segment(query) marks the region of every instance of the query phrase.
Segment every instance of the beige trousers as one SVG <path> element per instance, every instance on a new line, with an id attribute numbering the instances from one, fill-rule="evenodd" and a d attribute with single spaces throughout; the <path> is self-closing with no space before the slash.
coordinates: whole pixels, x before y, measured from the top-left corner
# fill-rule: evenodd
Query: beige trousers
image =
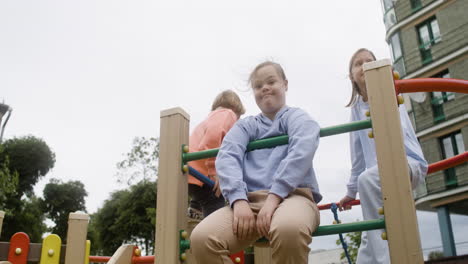
<path id="1" fill-rule="evenodd" d="M 272 249 L 272 254 L 273 264 L 308 264 L 309 245 L 312 240 L 312 234 L 319 225 L 320 219 L 318 208 L 312 197 L 311 189 L 303 188 L 298 188 L 281 202 L 272 217 L 269 234 L 270 238 L 269 245 Z M 232 225 L 233 219 L 233 210 L 228 206 L 216 211 L 203 220 L 200 224 L 196 226 L 191 235 L 191 250 L 192 254 L 198 263 L 209 264 L 222 264 L 233 263 L 227 255 L 238 252 L 251 245 L 261 237 L 257 234 L 252 239 L 244 240 L 238 240 L 234 234 Z M 262 207 L 268 195 L 268 190 L 248 193 L 248 198 L 250 206 L 256 217 Z"/>

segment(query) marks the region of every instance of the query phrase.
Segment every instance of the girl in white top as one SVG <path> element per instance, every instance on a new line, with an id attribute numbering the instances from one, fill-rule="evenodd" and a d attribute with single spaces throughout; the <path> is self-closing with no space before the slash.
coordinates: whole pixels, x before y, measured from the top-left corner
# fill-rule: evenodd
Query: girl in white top
<path id="1" fill-rule="evenodd" d="M 352 164 L 350 180 L 347 185 L 347 192 L 340 202 L 340 210 L 351 208 L 348 206 L 342 206 L 346 203 L 355 199 L 358 191 L 360 195 L 361 205 L 364 220 L 376 219 L 383 216 L 378 215 L 378 208 L 383 206 L 382 196 L 375 147 L 374 139 L 368 137 L 369 129 L 350 132 L 350 138 L 351 158 Z M 369 109 L 367 93 L 362 64 L 376 60 L 374 54 L 370 51 L 366 49 L 360 49 L 355 52 L 350 61 L 349 68 L 349 76 L 352 84 L 353 90 L 351 99 L 347 106 L 351 107 L 351 121 L 358 121 L 367 119 L 365 114 Z M 411 182 L 413 189 L 419 184 L 424 181 L 424 178 L 427 173 L 428 165 L 425 159 L 407 113 L 405 106 L 403 104 L 399 106 L 400 116 L 404 139 L 404 143 L 411 177 Z M 390 263 L 388 245 L 387 241 L 381 239 L 382 230 L 374 230 L 363 232 L 357 259 L 357 264 L 370 263 Z"/>

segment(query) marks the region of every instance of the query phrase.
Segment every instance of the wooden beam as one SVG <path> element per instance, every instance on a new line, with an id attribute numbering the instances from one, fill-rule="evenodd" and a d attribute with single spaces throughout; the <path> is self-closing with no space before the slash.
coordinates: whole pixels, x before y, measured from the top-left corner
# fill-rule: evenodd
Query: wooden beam
<path id="1" fill-rule="evenodd" d="M 36 263 L 40 261 L 42 247 L 42 243 L 30 243 L 29 253 L 28 256 L 27 261 Z M 8 251 L 10 246 L 10 242 L 0 242 L 0 259 L 6 259 L 8 255 Z M 65 259 L 65 255 L 64 253 L 66 250 L 66 245 L 61 245 L 60 262 L 60 263 L 64 263 Z"/>
<path id="2" fill-rule="evenodd" d="M 434 208 L 446 205 L 464 200 L 468 200 L 468 192 L 464 192 L 466 193 L 461 193 L 454 195 L 442 198 L 435 201 L 431 202 L 430 206 Z"/>
<path id="3" fill-rule="evenodd" d="M 70 213 L 68 223 L 67 240 L 65 258 L 65 264 L 83 264 L 85 260 L 86 244 L 87 228 L 89 220 L 89 216 L 87 214 L 79 212 Z"/>
<path id="4" fill-rule="evenodd" d="M 266 247 L 262 246 L 263 247 L 259 247 L 255 246 L 254 249 L 254 263 L 257 264 L 270 264 L 272 261 L 272 254 L 271 249 L 267 243 Z"/>
<path id="5" fill-rule="evenodd" d="M 420 241 L 415 208 L 410 180 L 408 164 L 405 152 L 400 118 L 397 104 L 391 63 L 389 59 L 386 59 L 367 63 L 363 65 L 369 100 L 379 171 L 381 182 L 383 202 L 384 203 L 386 228 L 390 252 L 391 263 L 406 264 L 412 264 L 423 263 L 423 256 Z"/>
<path id="6" fill-rule="evenodd" d="M 0 211 L 0 234 L 1 236 L 2 228 L 3 221 L 5 214 L 5 212 L 4 211 Z"/>
<path id="7" fill-rule="evenodd" d="M 187 229 L 187 208 L 188 197 L 187 178 L 182 172 L 182 144 L 188 145 L 189 131 L 189 116 L 182 108 L 173 108 L 161 112 L 160 141 L 160 152 L 158 173 L 157 196 L 157 211 L 155 253 L 155 262 L 169 264 L 175 264 L 180 262 L 179 255 L 179 231 Z"/>

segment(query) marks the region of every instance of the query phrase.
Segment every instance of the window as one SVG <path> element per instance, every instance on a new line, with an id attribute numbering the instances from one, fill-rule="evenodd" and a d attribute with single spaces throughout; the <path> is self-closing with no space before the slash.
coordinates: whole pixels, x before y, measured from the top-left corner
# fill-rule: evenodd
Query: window
<path id="1" fill-rule="evenodd" d="M 398 71 L 400 74 L 400 76 L 404 76 L 406 75 L 406 71 L 405 66 L 402 49 L 400 38 L 400 33 L 398 32 L 396 33 L 390 37 L 389 44 L 392 57 L 394 70 Z"/>
<path id="2" fill-rule="evenodd" d="M 437 123 L 445 120 L 445 117 L 443 109 L 443 105 L 444 103 L 454 99 L 455 97 L 454 93 L 448 92 L 432 92 L 431 95 L 431 102 L 433 110 L 434 120 L 435 123 Z M 445 70 L 433 76 L 431 77 L 433 78 L 450 78 L 449 70 Z"/>
<path id="3" fill-rule="evenodd" d="M 442 151 L 442 155 L 444 159 L 452 157 L 461 153 L 465 152 L 465 148 L 462 135 L 460 131 L 455 132 L 444 137 L 440 138 L 440 143 Z M 445 182 L 447 187 L 449 188 L 457 186 L 457 181 L 455 168 L 450 168 L 444 171 L 445 177 Z"/>
<path id="4" fill-rule="evenodd" d="M 396 9 L 392 8 L 388 10 L 384 13 L 384 24 L 387 31 L 390 27 L 391 27 L 397 23 L 395 12 L 395 10 Z"/>
<path id="5" fill-rule="evenodd" d="M 388 10 L 393 7 L 393 4 L 394 0 L 382 0 L 382 4 L 384 9 L 384 13 Z"/>
<path id="6" fill-rule="evenodd" d="M 421 24 L 417 27 L 418 35 L 419 33 L 420 48 L 423 64 L 426 64 L 432 61 L 431 49 L 432 45 L 433 45 L 441 41 L 441 37 L 439 28 L 438 23 L 435 17 L 432 17 Z"/>
<path id="7" fill-rule="evenodd" d="M 395 33 L 390 39 L 390 46 L 392 54 L 392 57 L 394 62 L 399 59 L 402 55 L 399 33 Z"/>

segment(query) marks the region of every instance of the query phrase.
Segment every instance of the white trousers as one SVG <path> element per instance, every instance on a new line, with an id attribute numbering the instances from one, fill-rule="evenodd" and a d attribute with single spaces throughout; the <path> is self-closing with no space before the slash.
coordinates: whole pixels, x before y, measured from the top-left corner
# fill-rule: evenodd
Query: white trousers
<path id="1" fill-rule="evenodd" d="M 361 203 L 361 207 L 363 215 L 363 220 L 369 220 L 383 218 L 383 216 L 378 214 L 378 208 L 383 206 L 380 179 L 378 172 L 378 167 L 376 166 L 364 171 L 358 178 L 358 190 Z M 387 241 L 381 239 L 381 233 L 385 231 L 381 229 L 376 230 L 364 231 L 361 237 L 361 244 L 358 253 L 356 264 L 385 264 L 390 263 L 389 249 Z"/>
<path id="2" fill-rule="evenodd" d="M 363 220 L 370 220 L 382 218 L 384 217 L 378 214 L 378 208 L 383 207 L 380 178 L 378 169 L 378 165 L 364 171 L 358 178 L 358 188 L 363 216 Z M 382 239 L 381 234 L 385 231 L 382 229 L 375 230 L 363 231 L 361 238 L 361 245 L 359 249 L 356 264 L 385 264 L 390 263 L 389 249 L 387 241 Z M 409 161 L 409 166 L 412 188 L 414 189 L 420 183 L 423 178 L 417 169 L 417 165 Z"/>

